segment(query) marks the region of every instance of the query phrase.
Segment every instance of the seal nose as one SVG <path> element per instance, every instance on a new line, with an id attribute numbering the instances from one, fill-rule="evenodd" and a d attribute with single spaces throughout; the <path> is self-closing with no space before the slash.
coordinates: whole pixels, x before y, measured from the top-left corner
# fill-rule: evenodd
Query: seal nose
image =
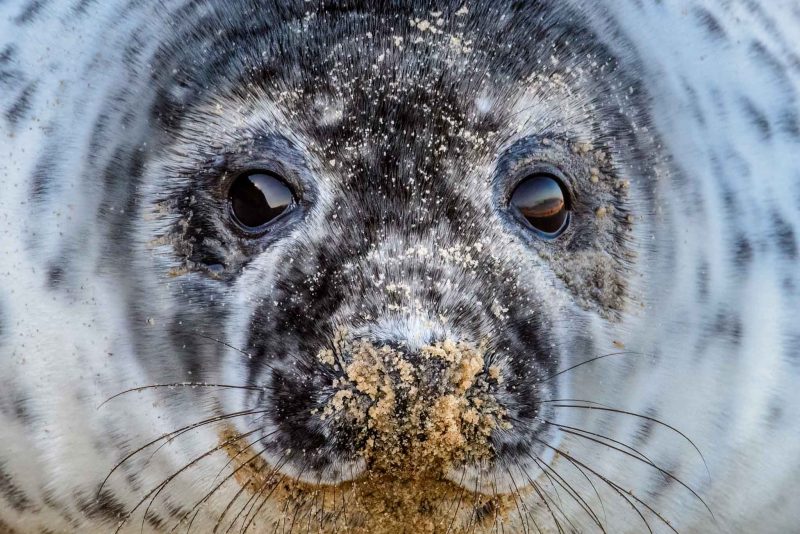
<path id="1" fill-rule="evenodd" d="M 431 365 L 429 349 L 432 345 L 425 345 L 423 349 L 418 346 L 413 346 L 409 343 L 403 340 L 367 337 L 368 343 L 374 347 L 384 352 L 389 352 L 405 362 L 415 370 L 420 371 L 431 371 Z M 429 377 L 421 376 L 422 379 L 428 378 L 433 381 L 435 377 Z M 426 383 L 430 380 L 422 380 Z"/>
<path id="2" fill-rule="evenodd" d="M 333 355 L 323 350 L 321 359 L 340 362 L 342 375 L 334 383 L 336 390 L 321 413 L 321 418 L 354 438 L 355 451 L 371 470 L 399 472 L 425 472 L 434 476 L 442 476 L 453 467 L 488 459 L 494 455 L 490 437 L 495 430 L 508 427 L 505 411 L 494 397 L 494 386 L 500 382 L 500 374 L 485 368 L 484 348 L 469 343 L 446 340 L 425 346 L 415 352 L 405 351 L 402 343 L 360 339 L 356 340 L 340 340 Z"/>

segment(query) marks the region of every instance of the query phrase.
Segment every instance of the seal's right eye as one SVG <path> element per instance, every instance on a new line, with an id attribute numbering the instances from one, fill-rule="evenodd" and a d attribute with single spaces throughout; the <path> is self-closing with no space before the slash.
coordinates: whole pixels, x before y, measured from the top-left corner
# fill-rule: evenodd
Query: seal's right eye
<path id="1" fill-rule="evenodd" d="M 228 200 L 230 215 L 239 226 L 248 231 L 258 231 L 288 211 L 294 202 L 294 196 L 291 188 L 279 177 L 269 171 L 257 170 L 240 174 L 233 182 L 228 192 Z"/>
<path id="2" fill-rule="evenodd" d="M 559 179 L 550 173 L 542 172 L 529 176 L 517 185 L 511 196 L 509 203 L 518 216 L 527 223 L 529 227 L 535 230 L 543 237 L 552 239 L 561 234 L 569 223 L 569 208 L 567 202 L 568 197 Z"/>

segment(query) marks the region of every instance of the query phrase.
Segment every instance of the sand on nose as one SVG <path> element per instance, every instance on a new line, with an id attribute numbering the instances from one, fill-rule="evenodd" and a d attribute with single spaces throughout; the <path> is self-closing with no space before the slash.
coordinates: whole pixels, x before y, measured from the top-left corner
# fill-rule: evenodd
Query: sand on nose
<path id="1" fill-rule="evenodd" d="M 503 380 L 500 369 L 486 365 L 483 345 L 447 340 L 424 347 L 411 357 L 400 349 L 376 345 L 365 339 L 350 340 L 343 333 L 334 340 L 333 348 L 320 351 L 317 360 L 338 372 L 329 401 L 315 413 L 323 424 L 345 427 L 354 435 L 354 449 L 367 468 L 354 479 L 336 484 L 312 484 L 287 478 L 260 459 L 238 467 L 236 478 L 251 494 L 269 495 L 273 503 L 269 517 L 258 518 L 258 522 L 288 529 L 298 516 L 321 532 L 388 533 L 413 532 L 457 532 L 480 531 L 503 521 L 521 496 L 492 492 L 484 493 L 455 482 L 461 467 L 488 465 L 494 455 L 491 439 L 492 432 L 510 429 L 506 414 L 494 393 Z M 241 454 L 242 444 L 235 443 L 227 449 L 232 458 L 249 458 Z"/>
<path id="2" fill-rule="evenodd" d="M 467 463 L 475 464 L 490 459 L 493 453 L 490 438 L 493 431 L 509 427 L 505 411 L 493 394 L 494 386 L 502 382 L 502 375 L 496 367 L 485 368 L 484 348 L 473 344 L 447 340 L 423 347 L 411 358 L 400 349 L 374 345 L 366 339 L 349 341 L 340 336 L 334 348 L 322 351 L 317 358 L 342 370 L 342 377 L 334 382 L 335 392 L 321 411 L 320 419 L 355 430 L 357 450 L 370 469 L 389 472 L 410 477 L 440 477 Z"/>

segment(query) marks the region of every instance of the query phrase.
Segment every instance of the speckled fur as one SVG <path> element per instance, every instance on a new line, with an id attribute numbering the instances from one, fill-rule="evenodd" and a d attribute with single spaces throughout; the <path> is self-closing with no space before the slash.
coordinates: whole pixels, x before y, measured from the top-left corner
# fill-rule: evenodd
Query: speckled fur
<path id="1" fill-rule="evenodd" d="M 219 443 L 220 423 L 204 425 L 128 459 L 101 485 L 117 463 L 154 437 L 220 414 L 262 410 L 225 421 L 261 440 L 263 457 L 290 475 L 312 482 L 337 483 L 362 467 L 346 447 L 347 438 L 312 414 L 330 395 L 331 376 L 315 358 L 339 330 L 413 350 L 438 339 L 488 341 L 488 356 L 507 379 L 495 392 L 515 423 L 491 436 L 498 458 L 481 473 L 471 465 L 450 478 L 485 491 L 512 491 L 535 481 L 551 501 L 529 491 L 503 525 L 506 532 L 672 532 L 792 532 L 800 528 L 800 422 L 800 356 L 798 238 L 800 215 L 800 6 L 788 0 L 361 2 L 11 0 L 0 4 L 0 443 L 0 532 L 93 532 L 124 531 L 167 532 L 211 490 L 228 457 L 211 453 L 169 483 L 150 507 L 126 516 L 154 486 Z M 245 237 L 226 220 L 225 190 L 238 170 L 267 167 L 278 172 L 300 193 L 297 207 L 261 237 Z M 544 241 L 523 228 L 506 208 L 510 191 L 529 172 L 550 166 L 563 172 L 572 198 L 571 226 L 558 240 Z M 234 479 L 200 506 L 191 531 L 210 532 L 238 489 Z M 132 387 L 172 383 L 234 384 L 252 388 L 192 387 L 152 388 L 103 401 Z"/>

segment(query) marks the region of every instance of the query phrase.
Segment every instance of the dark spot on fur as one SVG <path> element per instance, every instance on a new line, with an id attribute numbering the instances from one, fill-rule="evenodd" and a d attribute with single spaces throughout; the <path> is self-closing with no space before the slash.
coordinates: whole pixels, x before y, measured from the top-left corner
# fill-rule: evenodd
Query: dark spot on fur
<path id="1" fill-rule="evenodd" d="M 795 110 L 791 108 L 787 108 L 783 113 L 778 120 L 778 123 L 780 130 L 795 140 L 800 140 L 800 118 Z"/>
<path id="2" fill-rule="evenodd" d="M 0 66 L 3 66 L 12 62 L 17 52 L 16 46 L 12 45 L 6 45 L 0 52 Z"/>
<path id="3" fill-rule="evenodd" d="M 763 42 L 754 40 L 749 47 L 749 51 L 760 65 L 768 69 L 775 80 L 788 90 L 792 89 L 792 84 L 787 75 L 786 70 L 780 60 L 772 53 L 767 49 Z"/>
<path id="4" fill-rule="evenodd" d="M 758 108 L 753 101 L 746 97 L 742 97 L 741 102 L 742 109 L 751 124 L 758 132 L 763 139 L 770 139 L 772 134 L 770 123 L 765 113 Z"/>
<path id="5" fill-rule="evenodd" d="M 11 475 L 5 471 L 5 464 L 0 462 L 0 495 L 16 512 L 24 512 L 32 509 L 32 502 L 21 488 L 15 484 Z"/>
<path id="6" fill-rule="evenodd" d="M 700 105 L 700 101 L 697 92 L 691 84 L 684 78 L 682 81 L 683 87 L 689 96 L 687 101 L 693 115 L 700 125 L 705 126 L 706 124 L 706 118 L 701 106 Z"/>
<path id="7" fill-rule="evenodd" d="M 794 230 L 781 215 L 778 211 L 773 211 L 773 230 L 779 252 L 788 259 L 795 260 L 798 255 L 798 247 Z"/>
<path id="8" fill-rule="evenodd" d="M 790 363 L 797 367 L 800 367 L 800 334 L 793 334 L 786 337 L 786 349 L 785 353 Z"/>
<path id="9" fill-rule="evenodd" d="M 749 240 L 746 236 L 740 234 L 736 239 L 734 246 L 734 257 L 735 265 L 740 268 L 744 268 L 750 263 L 751 263 L 754 257 L 754 252 L 753 247 Z"/>
<path id="10" fill-rule="evenodd" d="M 165 520 L 159 516 L 154 512 L 150 510 L 147 515 L 146 520 L 149 525 L 153 527 L 156 531 L 160 531 L 165 524 Z"/>
<path id="11" fill-rule="evenodd" d="M 18 397 L 13 401 L 14 416 L 17 420 L 26 425 L 32 424 L 32 415 L 28 408 L 28 399 L 24 397 Z"/>
<path id="12" fill-rule="evenodd" d="M 724 29 L 721 25 L 716 17 L 709 11 L 702 7 L 695 7 L 693 10 L 693 14 L 698 21 L 708 32 L 713 38 L 720 39 L 726 39 L 727 35 Z"/>
<path id="13" fill-rule="evenodd" d="M 139 184 L 144 160 L 144 154 L 136 148 L 128 150 L 121 148 L 116 151 L 103 172 L 104 200 L 98 211 L 98 222 L 108 228 L 105 240 L 103 253 L 109 257 L 126 258 L 132 254 L 132 249 L 129 245 L 129 235 L 134 229 L 131 224 L 130 214 L 135 212 L 137 205 L 137 197 L 134 193 Z"/>
<path id="14" fill-rule="evenodd" d="M 30 109 L 31 100 L 36 91 L 37 83 L 35 82 L 30 82 L 17 96 L 15 100 L 6 111 L 5 114 L 6 119 L 12 126 L 16 126 L 17 124 Z"/>
<path id="15" fill-rule="evenodd" d="M 769 406 L 768 412 L 767 419 L 769 426 L 776 427 L 780 421 L 783 416 L 785 412 L 784 406 L 785 400 L 779 397 L 775 397 L 777 398 L 773 398 Z"/>
<path id="16" fill-rule="evenodd" d="M 104 519 L 111 523 L 116 523 L 126 514 L 126 507 L 108 490 L 104 490 L 98 495 L 93 493 L 85 495 L 76 495 L 76 500 L 78 504 L 78 508 L 84 513 L 86 517 L 93 519 Z"/>
<path id="17" fill-rule="evenodd" d="M 43 7 L 47 4 L 48 0 L 31 0 L 14 19 L 15 24 L 26 24 L 32 22 L 41 11 Z"/>
<path id="18" fill-rule="evenodd" d="M 796 289 L 796 285 L 793 277 L 794 276 L 790 275 L 783 278 L 782 287 L 786 294 L 790 296 L 794 295 Z"/>
<path id="19" fill-rule="evenodd" d="M 11 66 L 13 65 L 18 66 L 17 53 L 17 48 L 13 45 L 8 45 L 0 51 L 0 88 L 5 92 L 9 92 L 19 86 L 24 78 L 23 73 L 19 70 Z"/>
<path id="20" fill-rule="evenodd" d="M 781 254 L 791 260 L 797 259 L 797 240 L 792 226 L 776 211 L 772 217 L 772 223 L 778 248 Z"/>
<path id="21" fill-rule="evenodd" d="M 753 21 L 756 21 L 762 25 L 770 34 L 775 35 L 779 33 L 776 28 L 774 20 L 771 19 L 764 10 L 761 2 L 754 0 L 744 0 L 744 5 L 745 3 L 748 12 Z"/>
<path id="22" fill-rule="evenodd" d="M 86 13 L 89 7 L 98 2 L 98 0 L 78 0 L 73 7 L 73 11 L 78 15 Z"/>
<path id="23" fill-rule="evenodd" d="M 175 505 L 175 504 L 167 501 L 164 505 L 170 517 L 174 519 L 179 519 L 187 517 L 190 512 L 188 509 L 185 509 Z"/>
<path id="24" fill-rule="evenodd" d="M 48 144 L 45 150 L 45 155 L 38 159 L 30 178 L 30 196 L 33 201 L 42 201 L 49 191 L 51 184 L 55 181 L 57 171 L 53 154 L 60 153 L 55 147 Z"/>
<path id="25" fill-rule="evenodd" d="M 6 523 L 0 517 L 0 533 L 5 534 L 17 534 L 17 531 L 13 529 Z"/>
<path id="26" fill-rule="evenodd" d="M 52 509 L 59 509 L 60 507 L 55 492 L 54 488 L 45 488 L 42 493 L 42 500 L 45 506 Z"/>
<path id="27" fill-rule="evenodd" d="M 707 261 L 703 260 L 700 264 L 697 270 L 697 281 L 698 293 L 702 301 L 708 298 L 709 292 L 709 265 Z"/>
<path id="28" fill-rule="evenodd" d="M 64 276 L 65 272 L 63 267 L 59 264 L 55 264 L 50 266 L 47 272 L 47 284 L 50 289 L 55 289 L 59 287 L 64 280 Z"/>
<path id="29" fill-rule="evenodd" d="M 137 471 L 132 470 L 128 463 L 124 463 L 121 467 L 125 475 L 126 481 L 130 487 L 134 492 L 140 492 L 143 488 L 143 483 L 140 481 L 139 474 Z"/>
<path id="30" fill-rule="evenodd" d="M 710 335 L 729 340 L 738 346 L 742 338 L 743 326 L 741 319 L 737 313 L 724 310 L 718 312 L 710 328 Z"/>
<path id="31" fill-rule="evenodd" d="M 674 473 L 678 471 L 678 465 L 669 465 L 667 466 L 659 466 L 666 472 L 665 473 L 657 472 L 653 474 L 656 476 L 655 483 L 655 487 L 651 493 L 653 497 L 662 496 L 668 491 L 670 487 L 677 483 L 675 475 L 671 476 L 665 474 L 668 473 Z"/>
<path id="32" fill-rule="evenodd" d="M 647 443 L 651 437 L 656 424 L 653 420 L 641 420 L 641 421 L 635 435 L 635 445 L 638 447 Z M 651 411 L 644 413 L 649 417 L 654 417 Z"/>

